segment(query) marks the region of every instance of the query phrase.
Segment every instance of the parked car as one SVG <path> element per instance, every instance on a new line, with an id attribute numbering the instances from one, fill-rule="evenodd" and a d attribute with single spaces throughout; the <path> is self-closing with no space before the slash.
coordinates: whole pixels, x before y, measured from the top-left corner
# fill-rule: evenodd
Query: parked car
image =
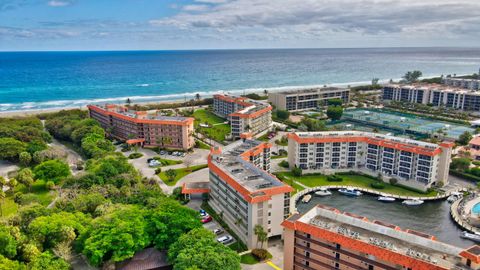
<path id="1" fill-rule="evenodd" d="M 219 235 L 223 233 L 224 232 L 223 229 L 219 228 L 215 229 L 213 231 L 214 234 Z"/>
<path id="2" fill-rule="evenodd" d="M 153 160 L 156 160 L 152 158 L 148 158 L 150 159 L 147 159 L 147 163 L 149 163 Z"/>
<path id="3" fill-rule="evenodd" d="M 203 223 L 207 223 L 212 221 L 212 217 L 211 216 L 207 216 L 205 217 L 200 221 Z"/>
<path id="4" fill-rule="evenodd" d="M 182 157 L 185 157 L 187 155 L 185 154 L 187 153 L 184 152 L 180 153 L 181 158 Z"/>
<path id="5" fill-rule="evenodd" d="M 224 244 L 227 244 L 233 242 L 233 237 L 229 235 L 225 235 L 227 236 L 224 236 L 217 238 L 217 242 Z"/>
<path id="6" fill-rule="evenodd" d="M 161 155 L 165 155 L 167 152 L 163 150 L 162 151 L 161 150 L 159 154 Z"/>
<path id="7" fill-rule="evenodd" d="M 157 160 L 154 159 L 152 160 L 148 163 L 150 167 L 154 167 L 160 165 L 162 165 L 160 164 L 162 163 Z"/>

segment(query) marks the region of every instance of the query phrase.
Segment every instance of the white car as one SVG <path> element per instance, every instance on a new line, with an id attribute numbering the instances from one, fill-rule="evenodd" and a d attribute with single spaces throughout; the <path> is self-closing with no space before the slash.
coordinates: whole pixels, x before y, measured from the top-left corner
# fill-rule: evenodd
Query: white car
<path id="1" fill-rule="evenodd" d="M 152 160 L 149 162 L 149 166 L 152 167 L 156 167 L 154 166 L 162 165 L 160 164 L 162 163 L 157 160 Z"/>
<path id="2" fill-rule="evenodd" d="M 225 235 L 227 236 L 224 236 L 217 238 L 217 242 L 224 244 L 227 244 L 232 242 L 233 241 L 233 237 L 229 235 Z"/>
<path id="3" fill-rule="evenodd" d="M 219 228 L 215 229 L 213 231 L 214 234 L 219 235 L 223 233 L 224 232 L 223 229 Z"/>

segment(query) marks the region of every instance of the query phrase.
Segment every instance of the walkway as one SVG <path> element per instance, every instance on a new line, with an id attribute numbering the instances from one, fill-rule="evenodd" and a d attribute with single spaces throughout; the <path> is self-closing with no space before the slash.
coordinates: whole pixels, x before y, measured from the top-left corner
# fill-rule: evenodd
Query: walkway
<path id="1" fill-rule="evenodd" d="M 480 228 L 473 226 L 469 224 L 470 212 L 473 205 L 479 202 L 480 198 L 475 198 L 475 193 L 465 197 L 464 197 L 452 203 L 450 210 L 451 215 L 454 220 L 457 224 L 457 225 L 466 230 L 472 232 L 476 233 L 480 233 Z"/>

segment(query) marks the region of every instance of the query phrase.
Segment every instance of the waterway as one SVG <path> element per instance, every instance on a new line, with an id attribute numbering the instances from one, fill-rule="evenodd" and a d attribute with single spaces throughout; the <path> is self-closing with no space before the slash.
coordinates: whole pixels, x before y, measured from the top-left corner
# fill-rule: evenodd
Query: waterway
<path id="1" fill-rule="evenodd" d="M 296 207 L 300 213 L 304 213 L 316 205 L 321 204 L 336 208 L 341 211 L 345 211 L 364 216 L 371 220 L 378 220 L 390 223 L 399 226 L 403 229 L 410 229 L 436 236 L 440 241 L 464 248 L 474 245 L 476 243 L 460 237 L 461 230 L 450 217 L 450 204 L 444 200 L 440 201 L 425 202 L 422 206 L 405 206 L 399 201 L 392 203 L 377 202 L 377 196 L 363 195 L 357 198 L 340 195 L 337 191 L 333 191 L 333 196 L 321 197 L 313 196 L 311 201 L 306 204 L 299 202 Z"/>

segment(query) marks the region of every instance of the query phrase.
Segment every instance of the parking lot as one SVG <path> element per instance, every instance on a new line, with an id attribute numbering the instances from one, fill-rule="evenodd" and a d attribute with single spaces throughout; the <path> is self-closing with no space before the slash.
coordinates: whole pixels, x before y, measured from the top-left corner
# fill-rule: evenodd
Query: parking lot
<path id="1" fill-rule="evenodd" d="M 229 236 L 233 238 L 233 241 L 225 245 L 228 246 L 236 242 L 235 238 L 232 237 L 218 222 L 213 219 L 212 221 L 203 224 L 203 227 L 208 230 L 212 232 L 217 229 L 221 229 L 223 232 L 217 235 L 216 236 L 217 239 L 224 236 Z M 201 205 L 202 201 L 203 200 L 199 199 L 192 198 L 190 202 L 186 205 L 189 207 L 199 212 L 200 215 L 199 209 L 200 210 L 201 209 Z"/>

